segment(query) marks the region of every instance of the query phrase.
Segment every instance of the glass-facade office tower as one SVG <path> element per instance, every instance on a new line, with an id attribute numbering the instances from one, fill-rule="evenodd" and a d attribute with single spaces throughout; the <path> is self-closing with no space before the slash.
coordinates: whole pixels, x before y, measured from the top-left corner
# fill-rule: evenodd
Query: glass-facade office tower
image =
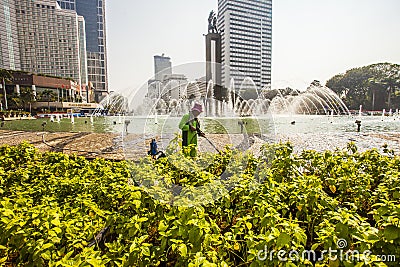
<path id="1" fill-rule="evenodd" d="M 17 26 L 15 5 L 14 0 L 0 0 L 0 64 L 0 68 L 4 69 L 19 70 L 20 68 L 20 58 L 18 41 L 18 35 Z"/>
<path id="2" fill-rule="evenodd" d="M 108 92 L 107 58 L 106 37 L 105 12 L 105 0 L 57 0 L 61 8 L 64 9 L 74 10 L 85 19 L 86 37 L 87 64 L 88 72 L 88 81 L 94 86 L 95 97 L 97 101 L 101 100 Z"/>
<path id="3" fill-rule="evenodd" d="M 271 85 L 272 23 L 272 0 L 218 0 L 218 29 L 221 34 L 222 44 L 222 86 L 231 87 L 231 80 L 234 79 L 235 88 L 239 89 L 245 77 L 249 77 L 253 80 L 258 89 L 261 89 Z"/>

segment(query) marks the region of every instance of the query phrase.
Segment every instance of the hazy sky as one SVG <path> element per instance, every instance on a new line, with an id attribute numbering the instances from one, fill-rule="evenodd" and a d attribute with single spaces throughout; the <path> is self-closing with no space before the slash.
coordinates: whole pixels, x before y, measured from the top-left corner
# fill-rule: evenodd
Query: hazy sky
<path id="1" fill-rule="evenodd" d="M 381 62 L 400 63 L 400 15 L 400 0 L 273 0 L 273 37 L 272 74 L 273 88 L 283 88 L 289 86 L 299 89 L 304 89 L 315 79 L 325 82 L 335 74 L 342 73 L 351 68 Z M 201 62 L 205 60 L 205 43 L 203 35 L 207 32 L 209 11 L 217 9 L 217 0 L 150 0 L 146 1 L 134 0 L 107 1 L 107 27 L 110 91 L 135 90 L 154 75 L 153 56 L 164 53 L 171 58 L 173 66 L 192 62 Z"/>

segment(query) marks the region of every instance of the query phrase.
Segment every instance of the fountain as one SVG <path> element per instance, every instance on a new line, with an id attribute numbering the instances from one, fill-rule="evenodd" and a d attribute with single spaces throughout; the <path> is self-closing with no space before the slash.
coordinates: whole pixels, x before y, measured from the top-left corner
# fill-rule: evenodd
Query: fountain
<path id="1" fill-rule="evenodd" d="M 128 101 L 126 97 L 120 94 L 116 93 L 112 93 L 108 95 L 98 104 L 98 105 L 96 109 L 92 112 L 91 116 L 95 116 L 95 117 L 107 115 L 124 115 L 129 112 L 128 105 Z M 120 119 L 119 117 L 119 121 L 122 125 L 122 118 Z"/>
<path id="2" fill-rule="evenodd" d="M 157 124 L 158 124 L 158 120 L 157 113 L 155 113 L 154 123 Z"/>
<path id="3" fill-rule="evenodd" d="M 172 88 L 161 88 L 161 97 L 157 98 L 146 98 L 141 106 L 137 108 L 136 112 L 142 115 L 151 114 L 157 114 L 174 116 L 178 117 L 188 112 L 194 102 L 203 104 L 206 117 L 231 117 L 238 116 L 242 117 L 253 116 L 262 116 L 268 113 L 279 114 L 334 115 L 350 115 L 349 110 L 343 102 L 333 91 L 326 87 L 318 85 L 313 85 L 303 92 L 296 92 L 296 94 L 283 94 L 281 90 L 257 89 L 252 79 L 247 77 L 242 82 L 238 91 L 235 87 L 233 79 L 230 84 L 230 87 L 226 89 L 226 94 L 222 101 L 216 100 L 214 96 L 214 84 L 211 79 L 206 86 L 205 92 L 201 93 L 199 87 L 193 86 L 194 82 L 188 82 L 185 91 L 189 85 L 199 90 L 194 93 L 195 97 L 190 99 L 185 98 L 175 99 L 168 96 L 168 91 Z M 360 117 L 362 114 L 362 106 L 360 106 Z"/>

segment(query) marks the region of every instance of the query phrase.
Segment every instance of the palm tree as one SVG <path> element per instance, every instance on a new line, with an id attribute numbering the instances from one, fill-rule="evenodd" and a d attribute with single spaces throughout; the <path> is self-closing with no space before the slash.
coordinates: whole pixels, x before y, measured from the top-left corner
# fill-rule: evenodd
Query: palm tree
<path id="1" fill-rule="evenodd" d="M 41 98 L 43 98 L 47 100 L 48 104 L 48 109 L 50 112 L 50 102 L 55 100 L 55 95 L 52 90 L 47 89 L 45 90 L 41 93 Z"/>
<path id="2" fill-rule="evenodd" d="M 0 69 L 0 79 L 2 83 L 1 84 L 3 89 L 3 93 L 5 108 L 7 111 L 8 107 L 7 97 L 6 86 L 6 81 L 10 81 L 13 77 L 10 71 L 5 69 Z"/>
<path id="3" fill-rule="evenodd" d="M 26 110 L 26 104 L 29 104 L 29 111 L 31 114 L 32 108 L 32 102 L 36 101 L 35 100 L 35 96 L 33 92 L 32 88 L 28 87 L 23 87 L 25 88 L 21 88 L 20 93 L 20 98 L 24 105 L 24 109 Z M 51 91 L 50 89 L 49 91 Z"/>

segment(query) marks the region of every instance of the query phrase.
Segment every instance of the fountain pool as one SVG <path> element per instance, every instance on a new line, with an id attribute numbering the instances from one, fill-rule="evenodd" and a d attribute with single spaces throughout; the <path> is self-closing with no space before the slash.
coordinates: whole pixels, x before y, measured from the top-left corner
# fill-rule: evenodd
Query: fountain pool
<path id="1" fill-rule="evenodd" d="M 380 132 L 400 132 L 400 116 L 387 116 L 383 118 L 380 116 L 338 116 L 316 115 L 296 115 L 283 115 L 248 117 L 227 117 L 215 118 L 201 117 L 202 126 L 206 132 L 219 134 L 228 132 L 237 134 L 241 134 L 241 128 L 239 122 L 243 121 L 247 123 L 245 129 L 249 133 L 257 133 L 260 127 L 263 133 L 268 133 L 272 132 L 279 133 L 327 133 L 356 132 L 357 128 L 355 122 L 356 118 L 362 121 L 361 133 Z M 163 115 L 149 117 L 139 116 L 116 116 L 94 117 L 92 124 L 90 118 L 75 118 L 73 125 L 70 119 L 65 118 L 61 119 L 60 123 L 52 122 L 48 119 L 26 120 L 6 121 L 1 130 L 8 130 L 33 131 L 42 131 L 42 122 L 47 121 L 45 130 L 52 132 L 85 132 L 108 133 L 119 133 L 123 131 L 125 126 L 123 122 L 126 120 L 130 120 L 128 127 L 128 133 L 143 134 L 144 132 L 149 133 L 167 133 L 172 134 L 178 131 L 178 126 L 181 117 L 172 117 Z M 295 122 L 294 126 L 291 122 Z"/>

